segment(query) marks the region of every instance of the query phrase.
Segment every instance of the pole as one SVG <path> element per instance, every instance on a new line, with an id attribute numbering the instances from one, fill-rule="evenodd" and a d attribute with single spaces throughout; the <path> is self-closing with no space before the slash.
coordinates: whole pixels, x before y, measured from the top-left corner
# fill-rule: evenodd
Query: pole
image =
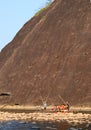
<path id="1" fill-rule="evenodd" d="M 46 98 L 46 102 L 48 100 L 51 90 L 51 88 Z"/>
<path id="2" fill-rule="evenodd" d="M 58 95 L 61 100 L 65 105 L 66 103 L 63 98 L 59 95 Z"/>

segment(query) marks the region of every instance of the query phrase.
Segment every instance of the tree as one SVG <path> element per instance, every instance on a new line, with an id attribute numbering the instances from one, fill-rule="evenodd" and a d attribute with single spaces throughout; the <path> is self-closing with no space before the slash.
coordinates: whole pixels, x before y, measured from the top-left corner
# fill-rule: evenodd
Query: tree
<path id="1" fill-rule="evenodd" d="M 47 0 L 46 4 L 48 5 L 48 4 L 52 3 L 53 0 Z"/>

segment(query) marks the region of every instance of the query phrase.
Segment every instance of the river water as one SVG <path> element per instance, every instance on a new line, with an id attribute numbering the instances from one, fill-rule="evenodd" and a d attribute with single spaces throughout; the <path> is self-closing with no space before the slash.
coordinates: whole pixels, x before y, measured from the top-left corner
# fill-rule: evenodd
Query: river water
<path id="1" fill-rule="evenodd" d="M 48 123 L 50 124 L 46 123 L 39 123 L 33 122 L 29 123 L 31 122 L 16 121 L 6 121 L 8 122 L 4 122 L 0 123 L 0 130 L 53 130 L 51 129 L 56 130 L 57 130 L 57 127 L 55 125 Z"/>
<path id="2" fill-rule="evenodd" d="M 6 121 L 0 122 L 0 130 L 91 130 L 91 124 L 86 124 L 88 123 L 84 124 L 79 124 L 75 126 L 74 124 L 70 124 L 66 122 L 61 122 L 63 121 L 59 122 L 55 122 L 57 121 L 53 122 L 52 121 L 48 121 L 36 122 L 38 121 L 34 122 L 35 121 L 30 122 L 26 120 L 24 121 L 20 120 L 16 121 L 17 120 L 13 120 L 9 121 Z M 8 110 L 8 112 L 22 113 L 22 111 L 16 110 Z M 30 112 L 30 110 L 28 111 L 24 111 L 23 109 L 23 112 L 28 113 Z M 88 113 L 91 114 L 91 112 Z M 82 112 L 85 113 L 87 112 Z M 31 112 L 33 112 L 32 110 Z"/>
<path id="3" fill-rule="evenodd" d="M 70 126 L 68 123 L 64 122 L 58 123 L 54 122 L 56 123 L 50 122 L 33 122 L 29 123 L 31 122 L 20 121 L 16 121 L 12 120 L 14 121 L 10 121 L 2 122 L 0 124 L 0 130 L 91 130 L 91 124 L 82 124 L 78 126 Z"/>

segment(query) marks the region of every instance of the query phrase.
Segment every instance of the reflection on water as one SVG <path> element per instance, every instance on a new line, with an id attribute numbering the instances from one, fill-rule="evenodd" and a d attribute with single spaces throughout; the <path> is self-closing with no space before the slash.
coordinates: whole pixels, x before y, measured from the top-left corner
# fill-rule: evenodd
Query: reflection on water
<path id="1" fill-rule="evenodd" d="M 0 123 L 0 130 L 91 130 L 91 124 L 85 124 L 78 126 L 69 126 L 66 122 L 62 122 L 58 124 L 55 125 L 51 122 L 39 122 L 41 123 L 37 122 L 39 123 L 35 122 L 33 122 L 29 123 L 31 122 L 16 121 L 6 121 L 8 122 L 4 122 Z"/>
<path id="2" fill-rule="evenodd" d="M 15 121 L 9 121 L 1 123 L 0 124 L 0 130 L 57 130 L 56 126 L 51 124 L 51 125 L 46 124 L 42 124 L 41 122 L 41 124 L 37 124 L 36 122 L 31 123 L 27 122 Z"/>
<path id="3" fill-rule="evenodd" d="M 25 122 L 11 121 L 7 121 L 9 122 L 5 122 L 1 123 L 0 128 L 0 130 L 40 130 L 40 128 L 36 125 L 35 125 Z"/>
<path id="4" fill-rule="evenodd" d="M 0 130 L 30 130 L 31 126 L 31 124 L 24 122 L 13 121 L 9 122 L 3 122 L 0 126 Z"/>

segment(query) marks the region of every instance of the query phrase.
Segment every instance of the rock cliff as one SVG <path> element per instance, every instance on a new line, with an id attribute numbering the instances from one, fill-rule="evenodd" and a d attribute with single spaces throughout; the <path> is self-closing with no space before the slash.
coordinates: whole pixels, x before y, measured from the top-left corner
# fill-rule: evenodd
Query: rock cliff
<path id="1" fill-rule="evenodd" d="M 0 97 L 0 103 L 19 104 L 42 104 L 41 98 L 45 100 L 47 98 L 48 104 L 62 104 L 62 100 L 59 97 L 59 95 L 66 101 L 70 102 L 71 105 L 78 105 L 80 104 L 91 105 L 91 4 L 89 0 L 55 0 L 53 3 L 38 13 L 24 25 L 11 42 L 1 51 L 0 56 L 0 92 L 8 92 L 11 94 L 10 97 Z"/>

